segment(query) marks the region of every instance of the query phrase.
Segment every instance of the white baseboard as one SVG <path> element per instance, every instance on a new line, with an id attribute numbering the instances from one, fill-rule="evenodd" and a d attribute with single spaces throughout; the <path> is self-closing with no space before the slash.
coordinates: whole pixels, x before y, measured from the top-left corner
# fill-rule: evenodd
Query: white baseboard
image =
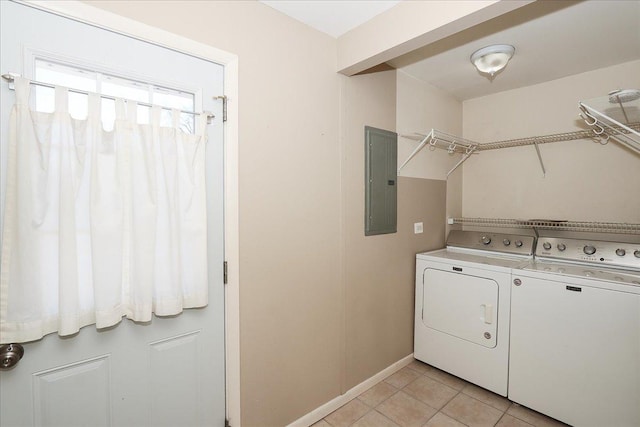
<path id="1" fill-rule="evenodd" d="M 376 384 L 391 375 L 409 364 L 414 360 L 413 353 L 398 361 L 339 396 L 310 412 L 288 425 L 287 427 L 306 427 L 310 426 L 336 410 Z"/>

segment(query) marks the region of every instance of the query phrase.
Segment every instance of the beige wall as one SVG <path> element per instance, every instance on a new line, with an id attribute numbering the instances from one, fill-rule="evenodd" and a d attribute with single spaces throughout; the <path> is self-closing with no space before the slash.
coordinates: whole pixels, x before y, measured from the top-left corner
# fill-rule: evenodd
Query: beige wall
<path id="1" fill-rule="evenodd" d="M 345 295 L 345 344 L 346 366 L 344 392 L 413 352 L 413 319 L 415 260 L 415 253 L 441 246 L 444 239 L 445 181 L 399 177 L 398 182 L 398 233 L 373 236 L 364 236 L 364 125 L 395 131 L 396 124 L 396 71 L 388 71 L 341 79 L 342 195 L 344 238 L 343 264 Z M 424 222 L 425 234 L 413 234 L 414 222 Z"/>
<path id="2" fill-rule="evenodd" d="M 399 70 L 397 74 L 397 128 L 400 135 L 411 135 L 417 132 L 426 134 L 433 128 L 455 135 L 462 135 L 462 103 L 449 94 L 433 86 L 423 82 Z M 404 176 L 442 180 L 446 180 L 446 174 L 461 158 L 460 154 L 450 155 L 444 150 L 430 150 L 425 146 L 399 173 Z M 403 162 L 418 145 L 418 141 L 406 138 L 400 136 L 398 146 L 398 155 L 399 165 Z"/>
<path id="3" fill-rule="evenodd" d="M 541 145 L 540 149 L 548 173 L 544 178 L 533 146 L 483 152 L 464 163 L 463 214 L 468 217 L 537 218 L 640 223 L 640 155 L 614 142 L 604 146 L 586 140 Z M 578 101 L 603 96 L 616 88 L 640 88 L 640 60 L 622 64 L 527 87 L 469 100 L 463 103 L 464 137 L 481 142 L 566 132 L 583 129 L 582 121 L 578 116 Z"/>
<path id="4" fill-rule="evenodd" d="M 396 120 L 398 133 L 402 135 L 410 135 L 416 132 L 426 134 L 433 128 L 455 135 L 462 135 L 462 103 L 449 94 L 435 87 L 413 77 L 400 70 L 397 74 Z M 446 174 L 456 165 L 461 158 L 460 154 L 450 155 L 446 151 L 437 149 L 432 151 L 426 146 L 408 163 L 404 166 L 400 173 L 401 176 L 439 180 L 446 180 L 446 214 L 437 220 L 445 221 L 445 217 L 458 217 L 462 215 L 462 190 L 463 168 L 460 167 L 447 178 Z M 400 136 L 398 144 L 398 155 L 399 165 L 403 163 L 419 144 L 419 142 Z"/>

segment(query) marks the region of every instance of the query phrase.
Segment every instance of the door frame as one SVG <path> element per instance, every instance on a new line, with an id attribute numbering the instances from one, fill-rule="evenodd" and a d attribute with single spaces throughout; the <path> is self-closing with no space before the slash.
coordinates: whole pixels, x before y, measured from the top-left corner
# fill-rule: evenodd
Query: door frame
<path id="1" fill-rule="evenodd" d="M 224 94 L 227 98 L 227 120 L 224 124 L 224 255 L 228 265 L 225 289 L 225 349 L 226 417 L 233 426 L 241 426 L 240 409 L 240 347 L 239 324 L 239 217 L 238 182 L 238 55 L 184 37 L 89 5 L 79 1 L 37 0 L 12 0 L 22 4 L 97 27 L 220 64 L 224 67 Z"/>

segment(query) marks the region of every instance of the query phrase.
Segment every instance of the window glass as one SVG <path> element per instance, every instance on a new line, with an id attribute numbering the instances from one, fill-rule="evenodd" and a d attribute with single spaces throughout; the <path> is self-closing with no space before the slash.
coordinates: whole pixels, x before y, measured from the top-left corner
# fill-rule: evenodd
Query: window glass
<path id="1" fill-rule="evenodd" d="M 104 77 L 101 83 L 100 93 L 108 96 L 115 97 L 124 98 L 146 103 L 150 103 L 150 85 L 147 85 L 140 83 L 110 76 L 104 76 Z"/>
<path id="2" fill-rule="evenodd" d="M 195 111 L 195 95 L 191 93 L 94 71 L 79 68 L 46 60 L 36 59 L 35 77 L 37 81 L 63 86 L 85 92 L 95 92 L 106 96 L 102 100 L 102 122 L 105 130 L 113 130 L 115 115 L 115 102 L 107 97 L 121 98 L 163 107 L 191 112 Z M 35 86 L 35 105 L 37 111 L 53 112 L 55 108 L 54 90 L 46 87 Z M 87 95 L 69 91 L 69 114 L 76 119 L 87 119 Z M 193 133 L 195 129 L 195 122 L 193 114 L 181 113 L 179 122 L 181 129 L 188 133 Z M 137 112 L 138 123 L 144 124 L 149 123 L 150 108 L 139 104 Z M 171 111 L 163 108 L 161 116 L 161 126 L 172 126 L 173 121 Z"/>
<path id="3" fill-rule="evenodd" d="M 36 60 L 36 74 L 35 79 L 39 81 L 67 87 L 84 91 L 97 92 L 97 85 L 95 74 L 85 71 L 46 61 Z M 39 86 L 35 86 L 36 111 L 53 112 L 55 109 L 55 101 L 54 90 L 50 88 Z M 69 111 L 72 117 L 79 119 L 84 119 L 87 115 L 87 107 L 86 96 L 72 92 L 69 92 Z"/>
<path id="4" fill-rule="evenodd" d="M 194 102 L 193 95 L 185 92 L 172 90 L 159 87 L 154 87 L 153 96 L 153 104 L 160 105 L 169 108 L 173 108 L 185 111 L 193 111 L 193 106 Z M 188 133 L 194 133 L 194 116 L 187 114 L 180 114 L 180 126 L 182 130 Z M 170 110 L 162 110 L 161 125 L 164 126 L 172 126 L 172 116 Z"/>

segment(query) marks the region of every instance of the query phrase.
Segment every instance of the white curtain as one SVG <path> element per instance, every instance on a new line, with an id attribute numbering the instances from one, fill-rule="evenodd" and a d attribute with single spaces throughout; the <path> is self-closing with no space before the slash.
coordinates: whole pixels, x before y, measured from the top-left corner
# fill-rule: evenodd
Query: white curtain
<path id="1" fill-rule="evenodd" d="M 116 99 L 116 118 L 113 131 L 104 131 L 101 122 L 101 98 L 96 93 L 88 96 L 88 116 L 86 120 L 72 119 L 68 112 L 68 89 L 55 87 L 56 108 L 54 113 L 35 112 L 29 106 L 30 81 L 18 77 L 15 82 L 16 102 L 11 114 L 0 280 L 0 343 L 33 341 L 53 332 L 63 335 L 74 334 L 83 326 L 95 323 L 97 328 L 111 327 L 124 317 L 143 322 L 150 321 L 153 313 L 161 316 L 178 314 L 185 308 L 206 306 L 208 299 L 207 274 L 207 228 L 205 178 L 205 115 L 196 116 L 196 131 L 194 135 L 179 131 L 179 111 L 172 111 L 174 127 L 160 127 L 160 107 L 151 108 L 150 124 L 137 124 L 137 103 Z"/>

